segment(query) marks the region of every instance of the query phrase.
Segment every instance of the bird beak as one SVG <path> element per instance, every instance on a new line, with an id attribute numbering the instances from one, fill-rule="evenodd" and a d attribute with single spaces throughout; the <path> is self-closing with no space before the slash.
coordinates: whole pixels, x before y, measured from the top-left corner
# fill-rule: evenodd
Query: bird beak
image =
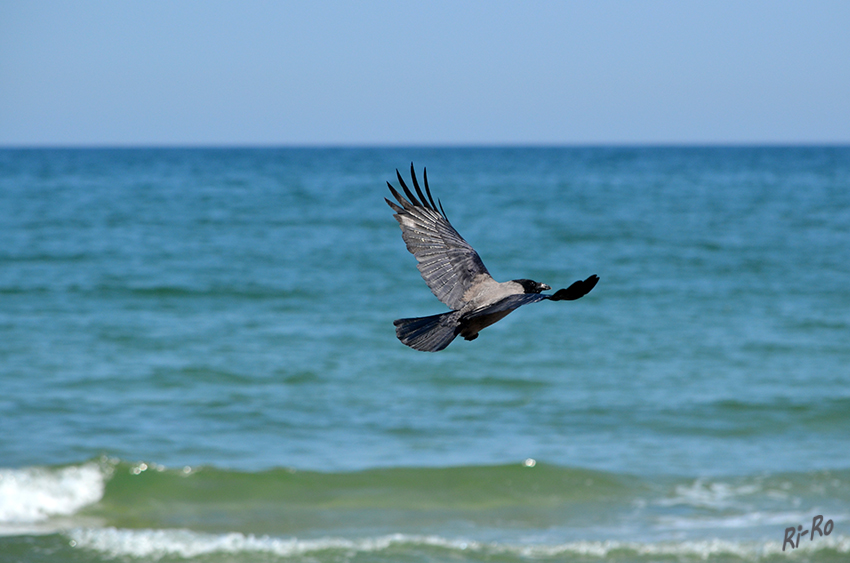
<path id="1" fill-rule="evenodd" d="M 541 290 L 550 290 L 551 288 L 552 287 L 546 284 L 540 283 Z"/>

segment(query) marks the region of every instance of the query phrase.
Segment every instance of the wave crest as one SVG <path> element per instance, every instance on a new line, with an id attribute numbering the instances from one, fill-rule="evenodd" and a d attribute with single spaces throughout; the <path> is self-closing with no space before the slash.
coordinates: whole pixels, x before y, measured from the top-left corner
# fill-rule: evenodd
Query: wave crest
<path id="1" fill-rule="evenodd" d="M 360 539 L 332 538 L 304 539 L 246 535 L 239 533 L 207 534 L 184 530 L 135 530 L 103 528 L 73 530 L 68 533 L 73 547 L 92 550 L 114 558 L 127 557 L 154 560 L 170 557 L 191 558 L 213 555 L 265 554 L 280 557 L 315 556 L 324 552 L 379 553 L 398 548 L 403 550 L 422 549 L 449 552 L 456 560 L 467 560 L 463 553 L 501 557 L 508 561 L 516 559 L 559 560 L 566 556 L 576 556 L 589 559 L 650 561 L 670 557 L 681 561 L 706 560 L 719 556 L 744 561 L 759 561 L 782 553 L 780 542 L 727 541 L 716 539 L 696 541 L 672 541 L 651 543 L 612 541 L 576 541 L 557 544 L 517 544 L 482 542 L 429 535 L 394 534 Z M 839 535 L 802 548 L 805 552 L 828 551 L 838 554 L 850 554 L 850 538 Z"/>
<path id="2" fill-rule="evenodd" d="M 93 462 L 81 465 L 52 468 L 37 467 L 14 469 L 0 469 L 0 526 L 38 523 L 55 516 L 64 516 L 73 514 L 82 508 L 98 501 L 103 497 L 108 471 L 105 467 Z"/>

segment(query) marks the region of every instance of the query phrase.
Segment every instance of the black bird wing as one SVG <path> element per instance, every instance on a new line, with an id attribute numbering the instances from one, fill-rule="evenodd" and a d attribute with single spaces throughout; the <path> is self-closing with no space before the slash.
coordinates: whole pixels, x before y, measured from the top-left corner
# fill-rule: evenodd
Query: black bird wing
<path id="1" fill-rule="evenodd" d="M 551 295 L 530 293 L 532 294 L 515 294 L 502 299 L 486 307 L 476 310 L 464 315 L 464 320 L 485 316 L 506 311 L 509 312 L 525 304 L 529 304 L 551 299 Z"/>
<path id="2" fill-rule="evenodd" d="M 465 303 L 463 296 L 472 285 L 490 275 L 477 253 L 458 233 L 449 222 L 440 202 L 439 211 L 429 190 L 426 170 L 424 174 L 425 195 L 421 190 L 411 162 L 411 175 L 416 195 L 410 192 L 397 169 L 397 176 L 407 200 L 388 182 L 389 189 L 399 205 L 385 198 L 393 210 L 402 230 L 402 235 L 408 249 L 418 261 L 417 267 L 426 283 L 437 298 L 452 309 L 460 309 Z"/>
<path id="3" fill-rule="evenodd" d="M 557 291 L 549 298 L 554 301 L 567 300 L 575 300 L 581 298 L 592 290 L 599 281 L 599 277 L 594 274 L 583 280 L 579 280 L 570 285 L 568 288 L 564 288 Z"/>
<path id="4" fill-rule="evenodd" d="M 469 319 L 506 311 L 511 311 L 521 306 L 546 300 L 558 301 L 565 300 L 574 300 L 584 296 L 592 290 L 599 280 L 598 276 L 592 275 L 586 279 L 576 281 L 567 288 L 561 289 L 551 295 L 547 294 L 542 294 L 528 293 L 512 295 L 502 299 L 491 305 L 474 311 L 464 316 L 465 319 Z"/>

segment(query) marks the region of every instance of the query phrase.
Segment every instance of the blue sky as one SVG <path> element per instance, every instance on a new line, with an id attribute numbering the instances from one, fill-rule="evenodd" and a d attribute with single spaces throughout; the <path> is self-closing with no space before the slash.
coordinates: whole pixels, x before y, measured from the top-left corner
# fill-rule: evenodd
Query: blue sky
<path id="1" fill-rule="evenodd" d="M 850 1 L 654 1 L 532 2 L 402 1 L 340 2 L 96 1 L 65 2 L 0 0 L 0 145 L 292 145 L 758 143 L 850 143 Z"/>

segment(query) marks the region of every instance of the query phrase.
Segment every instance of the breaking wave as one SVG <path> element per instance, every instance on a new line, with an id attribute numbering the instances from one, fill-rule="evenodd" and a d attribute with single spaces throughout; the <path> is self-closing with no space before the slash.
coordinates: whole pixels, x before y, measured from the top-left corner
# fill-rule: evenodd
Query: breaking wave
<path id="1" fill-rule="evenodd" d="M 38 467 L 15 469 L 0 469 L 0 529 L 7 524 L 24 524 L 42 522 L 51 517 L 71 515 L 83 508 L 100 500 L 103 496 L 109 471 L 103 466 L 92 462 L 87 464 L 53 468 Z"/>
<path id="2" fill-rule="evenodd" d="M 780 542 L 747 542 L 718 540 L 672 541 L 651 543 L 612 541 L 577 541 L 558 544 L 517 544 L 450 539 L 434 535 L 417 535 L 395 534 L 359 539 L 334 538 L 302 539 L 247 535 L 236 533 L 214 535 L 182 530 L 127 530 L 108 528 L 74 530 L 67 534 L 73 547 L 95 551 L 112 558 L 134 558 L 153 560 L 175 557 L 186 559 L 210 556 L 271 555 L 284 558 L 314 557 L 321 561 L 343 554 L 348 561 L 360 555 L 392 557 L 417 550 L 436 556 L 442 555 L 458 561 L 498 558 L 505 561 L 522 560 L 558 560 L 569 559 L 623 561 L 649 561 L 661 558 L 683 561 L 725 560 L 736 561 L 765 561 L 783 553 Z M 850 554 L 850 537 L 836 536 L 801 548 L 802 553 L 831 552 L 835 554 Z"/>

